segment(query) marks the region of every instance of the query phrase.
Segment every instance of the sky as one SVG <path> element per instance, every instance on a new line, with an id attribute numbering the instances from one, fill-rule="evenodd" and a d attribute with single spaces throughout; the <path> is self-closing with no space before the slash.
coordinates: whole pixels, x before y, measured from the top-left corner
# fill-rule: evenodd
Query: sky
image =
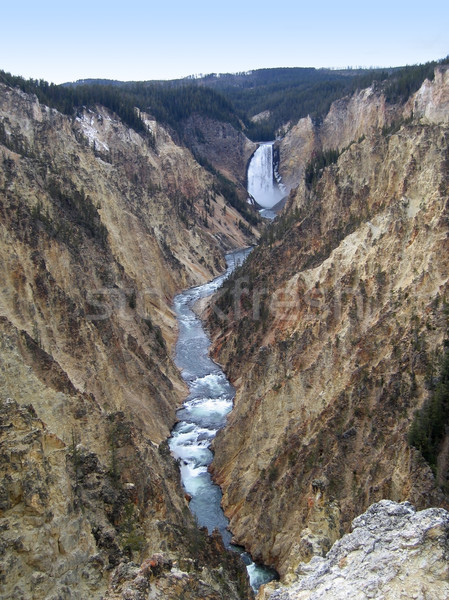
<path id="1" fill-rule="evenodd" d="M 326 67 L 335 68 L 380 66 L 385 67 L 421 63 L 446 57 L 449 53 L 449 2 L 437 0 L 422 2 L 398 0 L 355 1 L 301 0 L 258 0 L 157 0 L 98 1 L 0 0 L 1 31 L 0 38 L 0 69 L 16 75 L 59 83 L 88 78 L 131 80 L 171 79 L 198 74 L 237 72 L 274 67 Z"/>

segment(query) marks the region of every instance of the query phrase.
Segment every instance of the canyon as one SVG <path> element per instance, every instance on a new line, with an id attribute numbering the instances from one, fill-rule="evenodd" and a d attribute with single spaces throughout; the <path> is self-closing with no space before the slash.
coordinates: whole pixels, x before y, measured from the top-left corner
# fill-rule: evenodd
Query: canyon
<path id="1" fill-rule="evenodd" d="M 434 471 L 408 439 L 414 416 L 427 402 L 445 351 L 448 324 L 449 68 L 443 65 L 403 102 L 389 102 L 379 83 L 335 101 L 321 121 L 307 117 L 285 127 L 285 134 L 274 142 L 280 177 L 289 192 L 285 207 L 272 225 L 261 225 L 256 213 L 238 211 L 225 195 L 231 184 L 246 201 L 247 165 L 257 146 L 232 124 L 192 114 L 177 133 L 145 111 L 138 111 L 146 130 L 137 132 L 103 105 L 80 107 L 71 117 L 41 103 L 34 95 L 0 82 L 0 472 L 0 598 L 128 600 L 254 598 L 245 568 L 237 554 L 226 549 L 218 532 L 211 534 L 197 526 L 167 441 L 189 390 L 174 360 L 178 328 L 173 300 L 179 292 L 212 279 L 226 270 L 225 254 L 233 249 L 255 246 L 245 263 L 236 269 L 212 300 L 197 305 L 212 340 L 212 355 L 236 389 L 234 408 L 213 443 L 214 457 L 209 470 L 223 492 L 222 502 L 234 543 L 246 548 L 255 560 L 277 569 L 281 579 L 260 588 L 258 599 L 322 598 L 353 597 L 372 580 L 372 597 L 398 598 L 428 590 L 429 599 L 448 592 L 444 560 L 448 539 L 447 432 Z M 385 580 L 374 580 L 375 545 L 389 570 Z M 422 561 L 436 566 L 427 574 Z"/>

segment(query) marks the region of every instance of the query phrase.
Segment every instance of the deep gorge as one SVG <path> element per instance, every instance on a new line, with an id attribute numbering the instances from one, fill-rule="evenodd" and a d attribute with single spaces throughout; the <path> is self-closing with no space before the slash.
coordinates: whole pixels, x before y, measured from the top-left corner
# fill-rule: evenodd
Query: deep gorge
<path id="1" fill-rule="evenodd" d="M 64 112 L 14 84 L 0 84 L 0 417 L 1 518 L 0 595 L 6 598 L 87 598 L 112 600 L 253 598 L 244 564 L 229 546 L 228 521 L 233 543 L 246 548 L 256 562 L 275 566 L 281 579 L 260 588 L 258 598 L 311 598 L 321 584 L 312 570 L 328 559 L 330 572 L 364 586 L 363 574 L 351 571 L 351 522 L 368 555 L 371 537 L 364 528 L 367 523 L 393 537 L 415 539 L 419 556 L 441 566 L 447 536 L 447 434 L 438 442 L 432 468 L 408 439 L 413 421 L 440 382 L 448 321 L 449 71 L 443 63 L 405 99 L 397 100 L 378 82 L 336 100 L 321 118 L 306 117 L 285 125 L 274 143 L 280 177 L 290 191 L 279 217 L 267 226 L 248 203 L 244 185 L 248 162 L 258 146 L 245 136 L 244 124 L 226 103 L 226 116 L 191 114 L 165 124 L 138 105 L 136 129 L 111 110 L 98 104 Z M 235 269 L 210 301 L 201 303 L 201 315 L 212 344 L 212 358 L 221 368 L 203 379 L 187 372 L 190 359 L 200 370 L 206 357 L 179 359 L 176 297 L 215 287 L 231 250 L 255 245 L 247 261 Z M 188 507 L 196 504 L 186 479 L 182 488 L 169 432 L 190 437 L 189 414 L 196 411 L 201 429 L 183 469 L 195 467 L 222 487 L 222 536 L 199 529 Z M 403 566 L 409 595 L 428 589 L 446 595 L 444 568 L 421 572 L 410 552 L 387 581 L 375 580 L 376 592 L 391 599 Z M 212 432 L 186 383 L 219 402 L 217 434 L 211 447 L 203 442 Z M 397 548 L 380 537 L 377 541 L 396 565 Z M 222 106 L 215 95 L 207 93 L 212 106 Z M 217 384 L 226 386 L 224 394 L 212 395 Z M 415 512 L 404 500 L 431 512 Z M 184 98 L 199 96 L 188 89 Z"/>

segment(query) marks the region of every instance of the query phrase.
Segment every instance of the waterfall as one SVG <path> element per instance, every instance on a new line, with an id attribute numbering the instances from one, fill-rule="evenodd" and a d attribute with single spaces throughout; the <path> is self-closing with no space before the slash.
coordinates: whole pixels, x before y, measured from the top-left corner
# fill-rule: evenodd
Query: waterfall
<path id="1" fill-rule="evenodd" d="M 247 178 L 248 184 L 247 188 L 249 193 L 262 208 L 271 208 L 281 200 L 287 194 L 284 186 L 276 181 L 274 169 L 273 152 L 273 142 L 259 144 L 260 145 L 252 157 L 248 167 Z"/>

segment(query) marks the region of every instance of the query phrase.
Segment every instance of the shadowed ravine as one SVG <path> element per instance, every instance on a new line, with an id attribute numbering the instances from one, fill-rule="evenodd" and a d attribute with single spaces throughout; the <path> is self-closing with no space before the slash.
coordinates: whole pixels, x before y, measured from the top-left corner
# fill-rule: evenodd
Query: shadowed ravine
<path id="1" fill-rule="evenodd" d="M 221 508 L 222 493 L 220 487 L 213 483 L 208 469 L 213 457 L 210 446 L 218 430 L 226 426 L 226 416 L 233 408 L 234 389 L 219 366 L 210 359 L 208 354 L 210 341 L 203 328 L 201 321 L 191 308 L 201 298 L 207 297 L 219 288 L 235 267 L 245 259 L 251 249 L 245 249 L 226 255 L 228 267 L 224 274 L 208 283 L 188 290 L 176 296 L 174 300 L 174 308 L 178 319 L 179 335 L 176 347 L 175 361 L 189 387 L 189 394 L 183 406 L 177 413 L 178 421 L 173 430 L 169 443 L 172 453 L 179 461 L 183 486 L 191 497 L 190 508 L 197 520 L 199 526 L 206 527 L 211 534 L 214 529 L 220 530 L 225 546 L 241 553 L 242 551 L 231 544 L 231 534 L 228 528 L 228 521 Z M 243 551 L 242 558 L 247 566 L 252 588 L 256 590 L 263 584 L 273 579 L 277 575 L 272 570 L 255 564 L 247 553 Z"/>

